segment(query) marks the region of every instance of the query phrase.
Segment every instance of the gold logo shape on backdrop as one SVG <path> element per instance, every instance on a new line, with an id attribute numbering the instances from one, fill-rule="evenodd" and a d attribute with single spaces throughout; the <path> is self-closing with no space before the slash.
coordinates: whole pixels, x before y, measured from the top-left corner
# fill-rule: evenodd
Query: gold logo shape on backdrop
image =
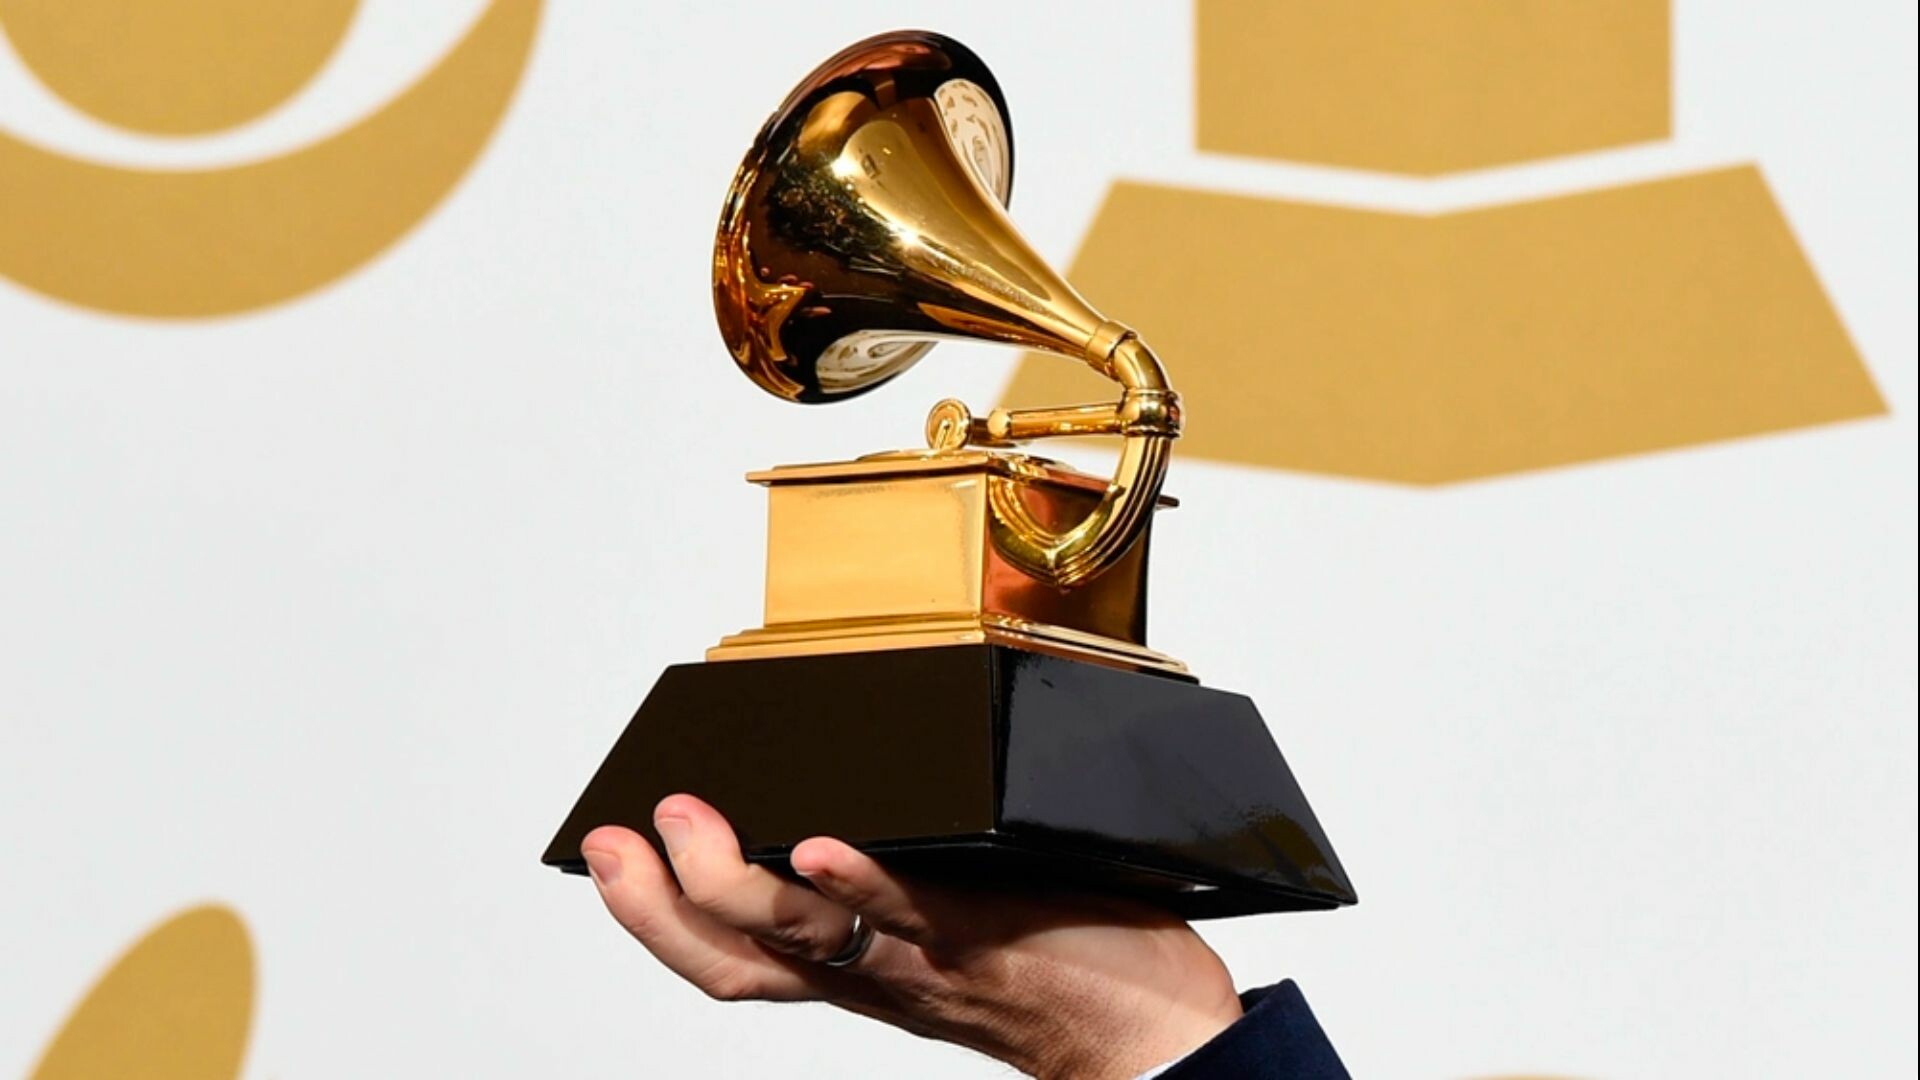
<path id="1" fill-rule="evenodd" d="M 1309 472 L 1419 484 L 1461 481 L 1883 414 L 1887 408 L 1757 169 L 1744 166 L 1436 216 L 1391 213 L 1127 182 L 1112 187 L 1068 274 L 1095 303 L 1130 312 L 1137 328 L 1183 360 L 1183 399 L 1200 422 L 1181 445 L 1189 456 Z M 1359 33 L 1404 3 L 1323 4 L 1319 0 L 1201 1 L 1201 70 L 1235 63 L 1208 50 L 1260 51 L 1272 43 L 1259 37 L 1227 40 L 1217 28 L 1299 22 L 1344 25 L 1360 69 L 1380 62 Z M 1477 33 L 1495 9 L 1550 41 L 1603 16 L 1620 20 L 1647 4 L 1576 5 L 1530 0 L 1502 5 L 1434 5 L 1478 14 L 1441 19 L 1428 29 Z M 1201 133 L 1238 123 L 1211 113 L 1255 114 L 1272 126 L 1330 106 L 1315 95 L 1276 100 L 1271 84 L 1244 84 L 1235 99 L 1203 92 Z M 1079 372 L 1026 358 L 1004 397 L 1014 407 L 1090 392 Z M 1398 131 L 1355 127 L 1351 137 L 1374 148 L 1352 160 L 1378 162 L 1403 154 Z M 1491 110 L 1486 123 L 1517 125 L 1520 135 L 1500 145 L 1546 148 L 1531 112 Z M 1613 69 L 1623 97 L 1651 97 L 1637 59 Z M 1433 52 L 1478 58 L 1496 41 L 1428 40 Z M 1565 146 L 1593 145 L 1607 128 L 1579 126 Z"/>
<path id="2" fill-rule="evenodd" d="M 110 312 L 153 317 L 207 317 L 243 312 L 291 299 L 334 281 L 373 259 L 426 217 L 470 168 L 501 119 L 527 62 L 541 0 L 495 0 L 463 38 L 435 67 L 390 102 L 345 130 L 283 155 L 234 166 L 189 171 L 131 168 L 78 160 L 0 133 L 0 275 L 54 299 Z M 295 93 L 332 52 L 354 12 L 354 0 L 178 0 L 163 5 L 122 0 L 0 0 L 0 25 L 28 66 L 54 92 L 100 119 L 136 130 L 169 134 L 205 133 L 251 119 Z"/>
<path id="3" fill-rule="evenodd" d="M 357 8 L 357 0 L 173 0 L 0 0 L 0 23 L 27 67 L 46 87 L 77 108 L 105 122 L 136 131 L 170 135 L 196 135 L 226 129 L 259 116 L 288 99 L 314 76 L 337 47 Z"/>
<path id="4" fill-rule="evenodd" d="M 206 905 L 182 911 L 148 932 L 112 964 L 75 1008 L 30 1075 L 36 1080 L 91 1080 L 102 1077 L 143 1077 L 152 1080 L 218 1080 L 239 1075 L 252 1019 L 255 980 L 253 952 L 245 926 L 236 913 L 222 906 Z"/>
<path id="5" fill-rule="evenodd" d="M 1112 189 L 1070 272 L 1092 298 L 1128 310 L 1143 331 L 1186 359 L 1182 395 L 1207 423 L 1193 425 L 1181 450 L 1201 457 L 1304 471 L 1421 484 L 1443 483 L 1726 439 L 1881 413 L 1885 407 L 1756 169 L 1741 167 L 1606 190 L 1426 218 L 1122 182 Z M 1016 402 L 1053 400 L 1090 390 L 1074 371 L 1028 361 L 1007 395 Z"/>
<path id="6" fill-rule="evenodd" d="M 1667 0 L 1440 2 L 1433 0 L 1260 0 L 1197 0 L 1197 137 L 1200 150 L 1428 175 L 1669 137 L 1671 124 L 1669 14 Z"/>

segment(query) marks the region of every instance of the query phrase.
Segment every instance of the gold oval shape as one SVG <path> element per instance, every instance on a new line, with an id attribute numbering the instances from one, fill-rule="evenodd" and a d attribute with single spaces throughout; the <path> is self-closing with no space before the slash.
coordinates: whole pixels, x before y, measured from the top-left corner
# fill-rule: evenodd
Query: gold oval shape
<path id="1" fill-rule="evenodd" d="M 156 1080 L 203 1080 L 238 1076 L 251 1023 L 254 991 L 253 952 L 245 926 L 235 911 L 219 905 L 204 905 L 179 913 L 147 933 L 112 965 L 75 1008 L 31 1075 L 36 1080 L 53 1080 L 140 1076 Z"/>

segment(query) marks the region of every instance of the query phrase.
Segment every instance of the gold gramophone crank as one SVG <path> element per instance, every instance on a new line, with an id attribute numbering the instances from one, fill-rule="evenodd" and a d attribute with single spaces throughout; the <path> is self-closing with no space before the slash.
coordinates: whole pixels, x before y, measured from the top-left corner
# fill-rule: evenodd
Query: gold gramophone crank
<path id="1" fill-rule="evenodd" d="M 780 865 L 793 844 L 814 834 L 837 834 L 910 870 L 1020 887 L 1089 889 L 1143 896 L 1189 917 L 1334 906 L 1354 901 L 1346 876 L 1260 717 L 1245 697 L 1197 686 L 1181 663 L 1145 646 L 1147 538 L 1182 412 L 1160 361 L 1134 330 L 1097 312 L 1029 248 L 1006 215 L 1014 152 L 1001 87 L 971 50 L 936 33 L 900 32 L 864 40 L 825 62 L 797 86 L 762 129 L 726 196 L 713 257 L 715 315 L 735 363 L 762 389 L 795 403 L 835 403 L 901 374 L 940 339 L 991 341 L 1077 359 L 1119 385 L 1116 402 L 974 415 L 954 399 L 936 404 L 926 422 L 927 449 L 752 473 L 770 491 L 765 625 L 723 639 L 701 663 L 668 668 L 548 848 L 546 862 L 579 872 L 579 839 L 604 822 L 649 830 L 652 803 L 677 790 L 704 796 L 731 818 L 751 859 Z M 1029 439 L 1108 434 L 1124 440 L 1111 480 L 1011 451 Z"/>

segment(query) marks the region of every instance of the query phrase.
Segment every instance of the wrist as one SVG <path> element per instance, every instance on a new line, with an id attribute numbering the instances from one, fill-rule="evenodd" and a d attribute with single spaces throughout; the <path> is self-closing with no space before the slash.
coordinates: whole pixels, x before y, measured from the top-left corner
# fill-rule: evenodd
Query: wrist
<path id="1" fill-rule="evenodd" d="M 1132 1080 L 1154 1069 L 1175 1063 L 1221 1034 L 1244 1015 L 1238 998 L 1228 986 L 1223 994 L 1210 994 L 1207 1000 L 1195 1002 L 1144 1001 L 1138 1007 L 1113 1011 L 1100 1017 L 1100 1023 L 1068 1022 L 1059 1025 L 1056 1036 L 1036 1048 L 1026 1061 L 1009 1062 L 1041 1080 Z"/>

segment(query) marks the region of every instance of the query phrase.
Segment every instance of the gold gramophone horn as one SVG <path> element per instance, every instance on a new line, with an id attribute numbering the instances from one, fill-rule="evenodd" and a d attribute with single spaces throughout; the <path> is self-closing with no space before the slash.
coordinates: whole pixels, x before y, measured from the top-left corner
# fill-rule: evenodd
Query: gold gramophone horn
<path id="1" fill-rule="evenodd" d="M 995 78 L 965 45 L 929 32 L 896 32 L 867 39 L 834 56 L 800 83 L 765 125 L 738 171 L 723 209 L 714 254 L 714 297 L 720 329 L 739 367 L 762 388 L 789 400 L 814 404 L 842 399 L 872 388 L 905 370 L 941 338 L 991 340 L 1078 358 L 1122 386 L 1118 403 L 993 413 L 982 420 L 951 399 L 936 405 L 926 424 L 931 448 L 947 452 L 1059 435 L 1116 434 L 1126 439 L 1116 473 L 1093 511 L 1071 529 L 1049 529 L 1029 512 L 1011 482 L 1000 481 L 990 494 L 994 542 L 1013 563 L 1051 585 L 1072 585 L 1097 575 L 1127 551 L 1145 525 L 1160 489 L 1180 419 L 1179 403 L 1158 360 L 1133 331 L 1097 312 L 1027 246 L 1005 213 L 1012 177 L 1012 146 L 1004 100 Z"/>

